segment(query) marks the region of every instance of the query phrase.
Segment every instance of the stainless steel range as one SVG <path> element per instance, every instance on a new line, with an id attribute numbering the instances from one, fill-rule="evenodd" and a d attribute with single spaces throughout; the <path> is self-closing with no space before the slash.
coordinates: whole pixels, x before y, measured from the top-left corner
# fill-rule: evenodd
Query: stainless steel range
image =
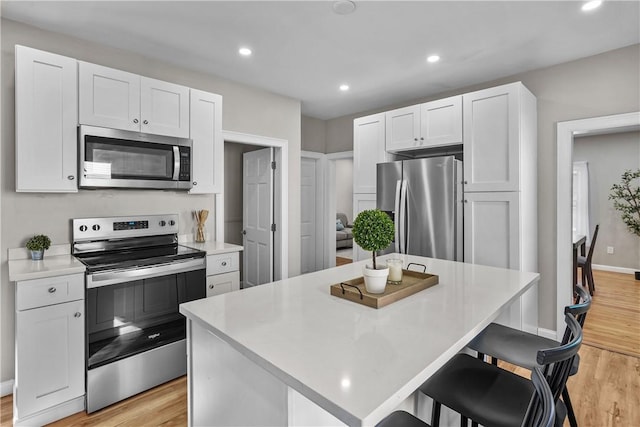
<path id="1" fill-rule="evenodd" d="M 86 362 L 87 412 L 92 412 L 186 373 L 186 341 L 185 318 L 178 312 L 180 303 L 206 297 L 205 252 L 177 244 L 178 215 L 152 215 L 146 216 L 73 219 L 73 254 L 86 265 Z"/>

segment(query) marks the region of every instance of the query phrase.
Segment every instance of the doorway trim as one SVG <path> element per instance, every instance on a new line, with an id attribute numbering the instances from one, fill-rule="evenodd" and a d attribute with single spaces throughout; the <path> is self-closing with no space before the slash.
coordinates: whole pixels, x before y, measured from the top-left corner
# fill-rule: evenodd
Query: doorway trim
<path id="1" fill-rule="evenodd" d="M 325 183 L 326 155 L 322 153 L 302 150 L 301 153 L 301 160 L 306 159 L 315 160 L 316 164 L 316 219 L 315 230 L 318 238 L 316 238 L 316 254 L 315 261 L 316 271 L 326 268 L 324 260 L 324 245 L 327 243 L 324 237 L 325 231 L 324 208 L 326 190 Z"/>
<path id="2" fill-rule="evenodd" d="M 274 220 L 276 224 L 276 230 L 274 236 L 274 270 L 273 274 L 274 280 L 288 279 L 288 225 L 289 221 L 288 214 L 288 166 L 289 153 L 287 140 L 232 131 L 222 130 L 223 141 L 266 147 L 273 147 L 275 161 L 277 165 L 274 178 Z M 216 229 L 216 240 L 224 240 L 224 193 L 217 193 L 215 199 Z"/>
<path id="3" fill-rule="evenodd" d="M 574 135 L 592 135 L 622 132 L 636 130 L 640 127 L 640 112 L 628 113 L 561 122 L 557 122 L 557 184 L 556 207 L 556 311 L 556 340 L 562 339 L 564 329 L 564 306 L 571 304 L 572 298 L 571 286 L 566 285 L 572 282 L 572 267 L 573 261 L 571 248 L 572 244 L 572 168 Z"/>

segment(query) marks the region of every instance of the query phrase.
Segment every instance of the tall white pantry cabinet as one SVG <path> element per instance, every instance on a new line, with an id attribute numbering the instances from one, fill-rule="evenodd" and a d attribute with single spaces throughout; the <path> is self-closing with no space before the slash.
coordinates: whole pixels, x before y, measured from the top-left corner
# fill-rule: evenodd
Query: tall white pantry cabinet
<path id="1" fill-rule="evenodd" d="M 537 111 L 536 98 L 522 83 L 517 82 L 445 99 L 446 103 L 432 102 L 354 119 L 354 216 L 362 210 L 375 208 L 375 164 L 385 161 L 385 148 L 397 155 L 413 157 L 417 145 L 408 140 L 420 140 L 416 136 L 418 111 L 426 105 L 445 105 L 447 114 L 438 116 L 444 123 L 434 122 L 435 128 L 450 129 L 462 128 L 461 137 L 453 131 L 443 145 L 462 141 L 464 172 L 463 184 L 464 192 L 464 262 L 534 272 L 538 272 L 537 251 Z M 537 334 L 537 288 L 533 288 L 511 307 L 510 312 L 502 316 L 498 321 Z M 369 257 L 354 244 L 354 261 Z M 401 114 L 407 113 L 406 132 L 399 128 Z M 451 100 L 462 99 L 462 114 L 453 114 L 457 105 Z M 406 134 L 408 143 L 403 144 L 404 139 L 397 137 Z"/>

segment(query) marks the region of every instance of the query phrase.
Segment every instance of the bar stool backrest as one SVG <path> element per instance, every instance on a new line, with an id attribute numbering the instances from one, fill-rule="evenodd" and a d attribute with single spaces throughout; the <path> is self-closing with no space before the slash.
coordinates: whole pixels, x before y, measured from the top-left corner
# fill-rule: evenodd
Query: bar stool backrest
<path id="1" fill-rule="evenodd" d="M 577 296 L 576 303 L 565 307 L 564 314 L 571 313 L 576 319 L 581 328 L 584 327 L 587 313 L 590 308 L 592 300 L 591 295 L 586 290 L 579 286 L 574 286 L 574 292 Z M 567 326 L 561 343 L 565 344 L 569 342 L 571 338 L 571 329 Z"/>
<path id="2" fill-rule="evenodd" d="M 555 403 L 553 394 L 540 368 L 535 367 L 532 372 L 531 380 L 536 390 L 527 410 L 522 427 L 553 427 L 555 420 Z"/>
<path id="3" fill-rule="evenodd" d="M 557 401 L 565 386 L 573 361 L 582 343 L 583 336 L 581 327 L 573 314 L 567 313 L 564 317 L 571 334 L 571 340 L 567 343 L 555 348 L 539 350 L 537 354 L 537 363 L 544 367 L 543 371 L 554 397 L 554 401 Z"/>

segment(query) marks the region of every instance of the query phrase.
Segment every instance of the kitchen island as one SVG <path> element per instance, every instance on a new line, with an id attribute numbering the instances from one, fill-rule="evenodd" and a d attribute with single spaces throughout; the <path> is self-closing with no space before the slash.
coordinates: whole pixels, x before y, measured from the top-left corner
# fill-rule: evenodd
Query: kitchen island
<path id="1" fill-rule="evenodd" d="M 374 425 L 399 406 L 406 403 L 424 381 L 539 280 L 538 274 L 398 254 L 406 266 L 411 262 L 426 265 L 426 272 L 439 275 L 439 284 L 379 309 L 375 309 L 330 295 L 330 285 L 361 276 L 363 261 L 181 305 L 180 312 L 187 317 L 188 349 L 188 399 L 189 425 L 341 425 Z"/>

